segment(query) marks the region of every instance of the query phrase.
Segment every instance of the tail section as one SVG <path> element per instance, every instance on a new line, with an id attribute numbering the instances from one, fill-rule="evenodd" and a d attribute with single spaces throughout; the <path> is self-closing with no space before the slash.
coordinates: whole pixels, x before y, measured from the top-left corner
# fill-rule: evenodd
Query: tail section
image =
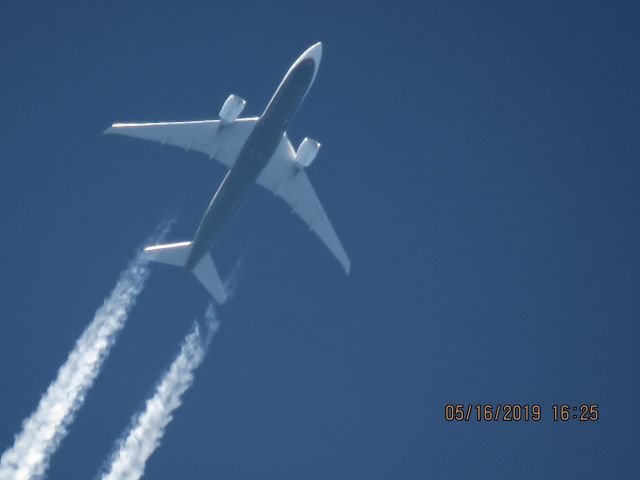
<path id="1" fill-rule="evenodd" d="M 146 257 L 150 261 L 167 264 L 180 267 L 184 267 L 191 251 L 192 246 L 192 242 L 181 242 L 172 244 L 158 245 L 145 248 L 144 252 Z M 223 304 L 227 298 L 224 286 L 211 257 L 209 253 L 206 253 L 192 271 L 195 276 L 219 304 Z"/>
<path id="2" fill-rule="evenodd" d="M 206 253 L 192 271 L 196 277 L 219 304 L 223 304 L 226 301 L 227 297 L 224 287 L 210 254 Z"/>
<path id="3" fill-rule="evenodd" d="M 168 244 L 151 246 L 144 249 L 144 256 L 150 261 L 168 264 L 175 266 L 182 267 L 186 264 L 187 259 L 191 251 L 192 242 L 180 242 L 178 243 Z"/>

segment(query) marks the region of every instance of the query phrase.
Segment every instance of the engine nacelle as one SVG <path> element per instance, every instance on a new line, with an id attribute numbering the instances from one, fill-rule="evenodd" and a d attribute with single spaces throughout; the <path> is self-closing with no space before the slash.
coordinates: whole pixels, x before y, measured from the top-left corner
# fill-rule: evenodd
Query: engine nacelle
<path id="1" fill-rule="evenodd" d="M 317 155 L 320 148 L 321 144 L 315 140 L 305 137 L 304 139 L 298 148 L 296 154 L 296 161 L 305 168 L 310 166 L 313 161 Z"/>
<path id="2" fill-rule="evenodd" d="M 227 99 L 223 105 L 220 111 L 219 116 L 221 121 L 223 125 L 227 125 L 233 123 L 238 117 L 243 110 L 246 104 L 246 101 L 240 97 L 236 95 L 232 94 Z"/>

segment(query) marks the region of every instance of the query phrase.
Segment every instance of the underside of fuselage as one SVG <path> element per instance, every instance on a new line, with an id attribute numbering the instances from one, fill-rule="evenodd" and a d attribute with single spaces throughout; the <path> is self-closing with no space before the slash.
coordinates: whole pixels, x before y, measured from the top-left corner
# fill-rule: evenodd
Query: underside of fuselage
<path id="1" fill-rule="evenodd" d="M 317 66 L 313 58 L 304 58 L 292 67 L 281 83 L 240 152 L 236 161 L 223 180 L 211 201 L 200 223 L 193 242 L 193 246 L 185 266 L 189 270 L 193 270 L 205 253 L 215 245 L 232 218 L 242 204 L 252 186 L 271 158 L 313 81 Z"/>

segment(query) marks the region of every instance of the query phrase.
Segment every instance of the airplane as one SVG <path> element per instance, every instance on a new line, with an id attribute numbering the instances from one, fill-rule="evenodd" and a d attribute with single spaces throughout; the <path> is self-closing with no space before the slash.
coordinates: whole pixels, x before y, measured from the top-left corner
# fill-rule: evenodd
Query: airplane
<path id="1" fill-rule="evenodd" d="M 230 168 L 213 197 L 202 218 L 192 241 L 150 246 L 144 249 L 144 254 L 148 260 L 182 267 L 191 271 L 218 303 L 223 304 L 228 296 L 210 254 L 226 227 L 245 199 L 251 187 L 255 183 L 283 199 L 319 238 L 336 258 L 346 273 L 350 273 L 350 261 L 321 204 L 305 172 L 318 154 L 320 143 L 310 138 L 304 138 L 296 151 L 288 138 L 286 130 L 313 83 L 318 71 L 322 54 L 322 43 L 318 42 L 306 50 L 290 67 L 261 116 L 257 117 L 238 118 L 247 102 L 236 95 L 230 95 L 222 106 L 217 120 L 147 123 L 116 123 L 103 132 L 154 141 L 204 153 Z"/>

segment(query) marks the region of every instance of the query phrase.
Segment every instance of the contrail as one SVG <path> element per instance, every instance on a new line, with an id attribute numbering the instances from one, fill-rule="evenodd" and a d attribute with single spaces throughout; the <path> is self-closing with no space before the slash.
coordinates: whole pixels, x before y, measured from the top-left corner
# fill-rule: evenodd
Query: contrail
<path id="1" fill-rule="evenodd" d="M 213 304 L 206 310 L 204 333 L 196 320 L 182 344 L 179 353 L 156 386 L 152 397 L 148 399 L 142 411 L 133 417 L 129 427 L 123 437 L 116 444 L 117 451 L 112 454 L 106 471 L 102 476 L 102 480 L 136 480 L 142 477 L 148 459 L 159 445 L 166 427 L 172 419 L 172 414 L 181 404 L 182 395 L 188 390 L 194 380 L 194 372 L 204 358 L 212 339 L 219 327 L 219 323 L 216 319 Z"/>
<path id="2" fill-rule="evenodd" d="M 76 342 L 66 361 L 60 368 L 55 379 L 41 398 L 36 410 L 23 422 L 21 431 L 16 435 L 13 446 L 4 452 L 0 460 L 0 480 L 16 480 L 42 478 L 49 465 L 50 457 L 57 450 L 77 412 L 83 403 L 87 392 L 100 372 L 103 363 L 112 347 L 149 275 L 148 263 L 144 260 L 140 251 L 121 274 L 115 287 L 104 303 L 97 311 L 92 321 Z M 149 240 L 155 243 L 163 238 L 173 222 L 169 220 L 163 222 Z"/>

